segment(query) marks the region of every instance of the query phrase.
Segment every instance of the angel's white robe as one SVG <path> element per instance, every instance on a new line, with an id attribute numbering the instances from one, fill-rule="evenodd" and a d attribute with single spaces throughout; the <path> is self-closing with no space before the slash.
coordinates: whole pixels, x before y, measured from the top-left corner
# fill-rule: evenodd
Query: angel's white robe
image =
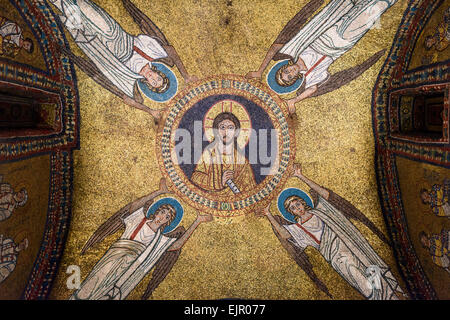
<path id="1" fill-rule="evenodd" d="M 12 21 L 5 19 L 3 25 L 0 25 L 0 35 L 3 39 L 4 38 L 9 36 L 10 37 L 8 41 L 14 44 L 18 47 L 22 46 L 21 45 L 20 41 L 22 37 L 22 30 L 18 24 Z"/>
<path id="2" fill-rule="evenodd" d="M 17 255 L 16 249 L 15 251 L 16 246 L 13 240 L 8 238 L 2 240 L 2 237 L 0 237 L 0 283 L 1 283 L 8 278 L 15 268 L 17 263 Z"/>
<path id="3" fill-rule="evenodd" d="M 151 60 L 163 58 L 167 57 L 167 53 L 156 39 L 145 35 L 133 36 L 124 31 L 122 27 L 105 11 L 90 0 L 50 0 L 63 14 L 60 18 L 74 39 L 75 42 L 86 55 L 113 84 L 130 97 L 133 97 L 133 91 L 136 80 L 144 78 L 139 73 L 145 65 L 149 64 L 151 67 Z M 134 48 L 136 47 L 151 59 L 150 60 L 140 54 Z"/>
<path id="4" fill-rule="evenodd" d="M 331 63 L 353 47 L 374 25 L 383 13 L 394 4 L 398 0 L 333 0 L 317 14 L 288 42 L 281 48 L 279 52 L 291 56 L 296 62 L 300 56 L 305 62 L 308 70 L 317 63 L 323 55 L 326 58 L 318 64 L 305 78 L 306 88 L 316 84 L 322 83 L 327 79 L 329 75 L 327 70 Z"/>
<path id="5" fill-rule="evenodd" d="M 319 200 L 315 208 L 310 211 L 317 217 L 300 226 L 296 224 L 283 226 L 287 229 L 294 239 L 293 244 L 303 250 L 308 246 L 312 246 L 318 249 L 327 262 L 352 286 L 368 299 L 396 300 L 399 298 L 393 293 L 396 291 L 402 292 L 402 291 L 386 263 L 382 260 L 355 226 L 338 210 L 327 201 L 319 196 Z M 371 266 L 378 266 L 381 274 L 381 288 L 375 292 L 370 280 L 366 274 L 366 270 Z"/>
<path id="6" fill-rule="evenodd" d="M 176 239 L 167 237 L 161 234 L 159 230 L 155 233 L 146 223 L 142 224 L 145 220 L 145 215 L 142 207 L 124 219 L 125 227 L 125 231 L 119 240 L 114 243 L 97 263 L 82 284 L 80 288 L 72 295 L 71 299 L 94 300 L 125 299 L 129 294 L 150 270 L 168 248 Z M 117 288 L 118 295 L 112 293 L 114 288 Z"/>
<path id="7" fill-rule="evenodd" d="M 5 220 L 9 218 L 13 213 L 17 206 L 17 202 L 15 201 L 14 200 L 14 191 L 10 184 L 6 183 L 0 183 L 0 222 Z"/>

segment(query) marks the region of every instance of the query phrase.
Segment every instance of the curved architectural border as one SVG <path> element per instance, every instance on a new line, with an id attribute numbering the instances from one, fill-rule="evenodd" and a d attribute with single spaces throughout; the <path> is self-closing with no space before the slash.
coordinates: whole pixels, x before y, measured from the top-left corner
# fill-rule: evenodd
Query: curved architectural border
<path id="1" fill-rule="evenodd" d="M 401 197 L 395 159 L 396 155 L 444 166 L 450 167 L 450 150 L 448 142 L 442 141 L 440 145 L 431 144 L 426 141 L 402 140 L 391 135 L 390 129 L 389 100 L 391 92 L 401 89 L 423 86 L 437 86 L 449 81 L 450 72 L 448 61 L 411 70 L 407 70 L 415 45 L 424 27 L 433 13 L 444 1 L 434 0 L 411 0 L 405 12 L 389 54 L 380 72 L 373 91 L 372 102 L 373 123 L 376 149 L 375 164 L 380 200 L 384 216 L 393 244 L 398 266 L 407 286 L 411 297 L 415 299 L 437 299 L 436 294 L 425 274 L 424 270 L 420 264 L 408 235 L 407 223 Z M 444 120 L 448 120 L 445 116 Z"/>
<path id="2" fill-rule="evenodd" d="M 58 95 L 61 113 L 61 130 L 50 133 L 46 132 L 38 133 L 31 137 L 21 137 L 1 138 L 0 143 L 0 162 L 7 162 L 17 161 L 45 154 L 50 154 L 50 186 L 46 225 L 41 245 L 26 287 L 22 295 L 22 299 L 44 299 L 48 297 L 59 265 L 68 231 L 71 214 L 72 184 L 73 175 L 72 150 L 79 148 L 79 102 L 75 70 L 72 63 L 66 58 L 60 55 L 59 46 L 69 46 L 63 30 L 58 19 L 48 4 L 42 0 L 10 0 L 11 4 L 18 10 L 23 20 L 33 32 L 39 48 L 42 53 L 47 70 L 42 70 L 6 59 L 0 59 L 0 81 L 2 86 L 13 86 L 31 93 Z"/>

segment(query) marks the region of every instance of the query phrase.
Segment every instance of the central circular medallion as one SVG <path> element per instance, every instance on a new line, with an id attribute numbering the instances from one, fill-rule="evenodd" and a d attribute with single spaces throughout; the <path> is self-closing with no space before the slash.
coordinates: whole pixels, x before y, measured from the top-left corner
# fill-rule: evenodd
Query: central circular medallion
<path id="1" fill-rule="evenodd" d="M 263 201 L 270 200 L 283 186 L 288 176 L 287 172 L 295 158 L 295 134 L 288 122 L 288 113 L 281 99 L 261 83 L 251 83 L 241 76 L 228 75 L 214 77 L 200 81 L 181 92 L 170 103 L 162 123 L 162 128 L 157 137 L 156 147 L 161 169 L 168 180 L 171 189 L 184 200 L 193 207 L 220 217 L 230 217 L 240 215 L 253 210 Z"/>

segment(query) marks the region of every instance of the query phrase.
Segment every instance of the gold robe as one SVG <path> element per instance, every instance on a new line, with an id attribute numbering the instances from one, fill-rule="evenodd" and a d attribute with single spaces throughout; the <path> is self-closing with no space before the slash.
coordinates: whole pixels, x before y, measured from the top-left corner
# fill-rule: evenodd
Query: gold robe
<path id="1" fill-rule="evenodd" d="M 224 172 L 228 170 L 234 171 L 233 181 L 242 193 L 251 190 L 256 187 L 255 178 L 251 167 L 242 150 L 242 153 L 236 149 L 230 154 L 221 154 L 216 143 L 213 142 L 204 150 L 200 159 L 191 178 L 191 180 L 194 184 L 203 189 L 209 191 L 214 192 L 218 195 L 234 195 L 231 189 L 227 186 L 222 186 L 222 177 Z"/>

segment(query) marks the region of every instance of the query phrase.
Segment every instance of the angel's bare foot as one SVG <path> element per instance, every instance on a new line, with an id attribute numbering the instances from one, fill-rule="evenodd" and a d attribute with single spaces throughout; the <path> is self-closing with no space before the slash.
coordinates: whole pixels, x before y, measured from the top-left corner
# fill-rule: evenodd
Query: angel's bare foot
<path id="1" fill-rule="evenodd" d="M 266 216 L 266 215 L 263 210 L 262 210 L 255 211 L 255 217 L 260 218 L 265 218 Z"/>
<path id="2" fill-rule="evenodd" d="M 404 293 L 399 291 L 395 291 L 395 294 L 399 300 L 409 300 L 409 297 Z"/>
<path id="3" fill-rule="evenodd" d="M 213 216 L 210 214 L 202 214 L 198 213 L 197 218 L 196 220 L 200 223 L 209 222 L 213 220 Z"/>

